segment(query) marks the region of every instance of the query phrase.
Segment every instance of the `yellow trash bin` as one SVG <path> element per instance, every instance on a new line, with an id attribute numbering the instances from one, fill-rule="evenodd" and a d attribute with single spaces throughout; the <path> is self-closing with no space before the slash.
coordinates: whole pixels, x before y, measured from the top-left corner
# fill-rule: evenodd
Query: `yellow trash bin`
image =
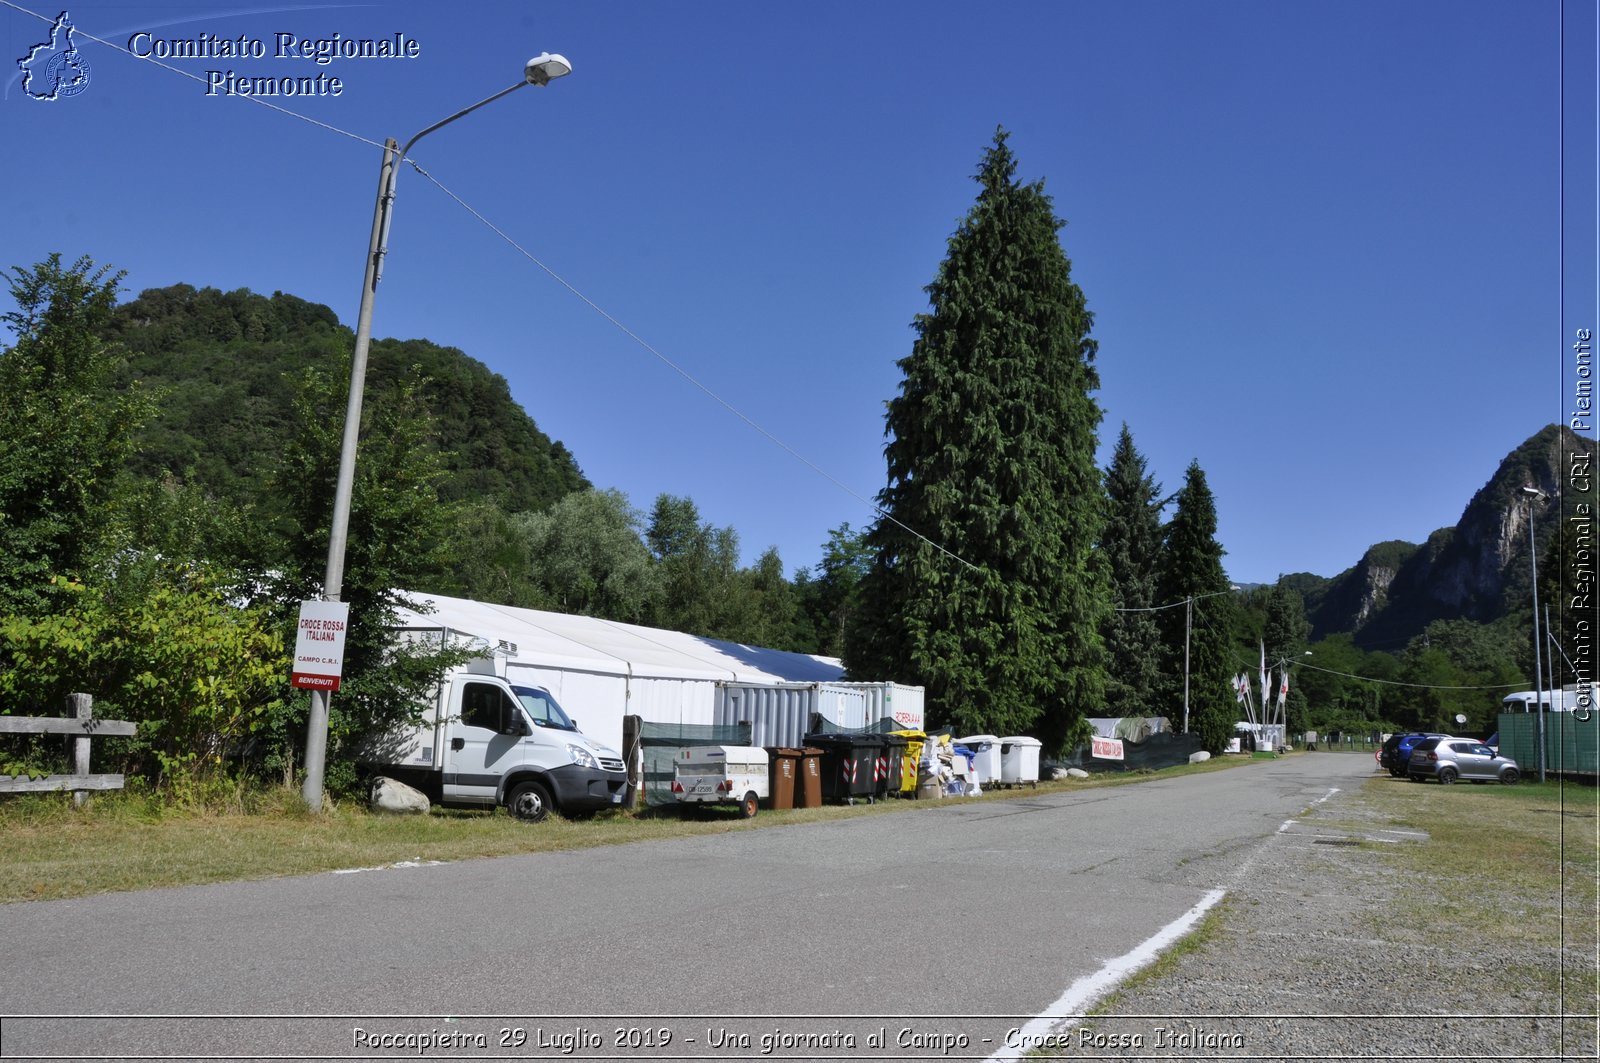
<path id="1" fill-rule="evenodd" d="M 926 732 L 919 730 L 902 730 L 888 733 L 908 739 L 902 755 L 902 771 L 900 777 L 900 793 L 915 794 L 917 789 L 917 773 L 922 754 L 923 743 L 926 739 Z"/>

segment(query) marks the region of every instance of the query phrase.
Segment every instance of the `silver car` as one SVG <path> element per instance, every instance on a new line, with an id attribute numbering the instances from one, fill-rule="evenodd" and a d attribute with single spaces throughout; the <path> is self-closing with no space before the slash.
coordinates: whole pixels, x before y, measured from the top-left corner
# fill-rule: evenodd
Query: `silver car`
<path id="1" fill-rule="evenodd" d="M 1443 784 L 1453 784 L 1458 778 L 1478 782 L 1499 781 L 1506 785 L 1518 783 L 1521 772 L 1515 760 L 1499 754 L 1497 750 L 1476 740 L 1443 737 L 1425 739 L 1414 746 L 1406 768 L 1409 778 L 1414 781 L 1423 781 L 1431 777 Z"/>

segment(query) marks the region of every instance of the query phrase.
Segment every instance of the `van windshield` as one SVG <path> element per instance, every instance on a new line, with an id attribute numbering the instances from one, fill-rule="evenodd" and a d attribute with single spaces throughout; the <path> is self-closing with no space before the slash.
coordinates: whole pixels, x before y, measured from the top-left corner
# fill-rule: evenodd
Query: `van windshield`
<path id="1" fill-rule="evenodd" d="M 543 689 L 530 687 L 513 685 L 512 689 L 531 720 L 536 727 L 573 731 L 578 731 L 576 727 L 549 693 Z"/>

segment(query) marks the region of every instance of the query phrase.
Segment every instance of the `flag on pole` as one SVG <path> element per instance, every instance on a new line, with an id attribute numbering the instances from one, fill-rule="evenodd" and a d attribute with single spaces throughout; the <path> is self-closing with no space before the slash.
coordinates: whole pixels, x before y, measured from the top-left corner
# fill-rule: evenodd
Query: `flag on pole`
<path id="1" fill-rule="evenodd" d="M 1246 700 L 1246 695 L 1247 683 L 1244 675 L 1241 673 L 1235 676 L 1233 680 L 1233 685 L 1237 703 L 1243 704 Z"/>
<path id="2" fill-rule="evenodd" d="M 1280 713 L 1283 711 L 1288 690 L 1288 683 L 1286 665 L 1280 666 L 1280 682 L 1277 700 L 1277 705 Z"/>
<path id="3" fill-rule="evenodd" d="M 1262 696 L 1262 702 L 1264 709 L 1269 704 L 1271 695 L 1269 684 L 1269 676 L 1265 660 L 1264 639 L 1260 644 L 1261 649 L 1260 674 L 1260 685 Z"/>

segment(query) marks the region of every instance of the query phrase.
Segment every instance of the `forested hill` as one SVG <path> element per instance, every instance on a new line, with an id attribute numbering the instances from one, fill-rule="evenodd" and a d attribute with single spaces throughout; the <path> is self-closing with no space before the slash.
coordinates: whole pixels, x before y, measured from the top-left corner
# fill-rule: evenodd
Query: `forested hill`
<path id="1" fill-rule="evenodd" d="M 171 472 L 228 501 L 247 502 L 274 468 L 292 427 L 296 380 L 314 366 L 336 378 L 345 377 L 355 335 L 327 308 L 278 291 L 269 298 L 243 289 L 230 292 L 181 284 L 147 291 L 117 308 L 106 338 L 120 342 L 127 352 L 127 380 L 138 380 L 158 397 L 158 416 L 146 426 L 135 471 L 149 475 Z M 507 513 L 536 510 L 588 484 L 568 449 L 547 437 L 511 396 L 506 380 L 460 350 L 421 340 L 374 340 L 369 357 L 367 406 L 373 412 L 394 401 L 416 366 L 421 401 L 437 418 L 437 439 L 448 474 L 440 494 L 448 500 L 470 498 L 492 501 Z"/>

